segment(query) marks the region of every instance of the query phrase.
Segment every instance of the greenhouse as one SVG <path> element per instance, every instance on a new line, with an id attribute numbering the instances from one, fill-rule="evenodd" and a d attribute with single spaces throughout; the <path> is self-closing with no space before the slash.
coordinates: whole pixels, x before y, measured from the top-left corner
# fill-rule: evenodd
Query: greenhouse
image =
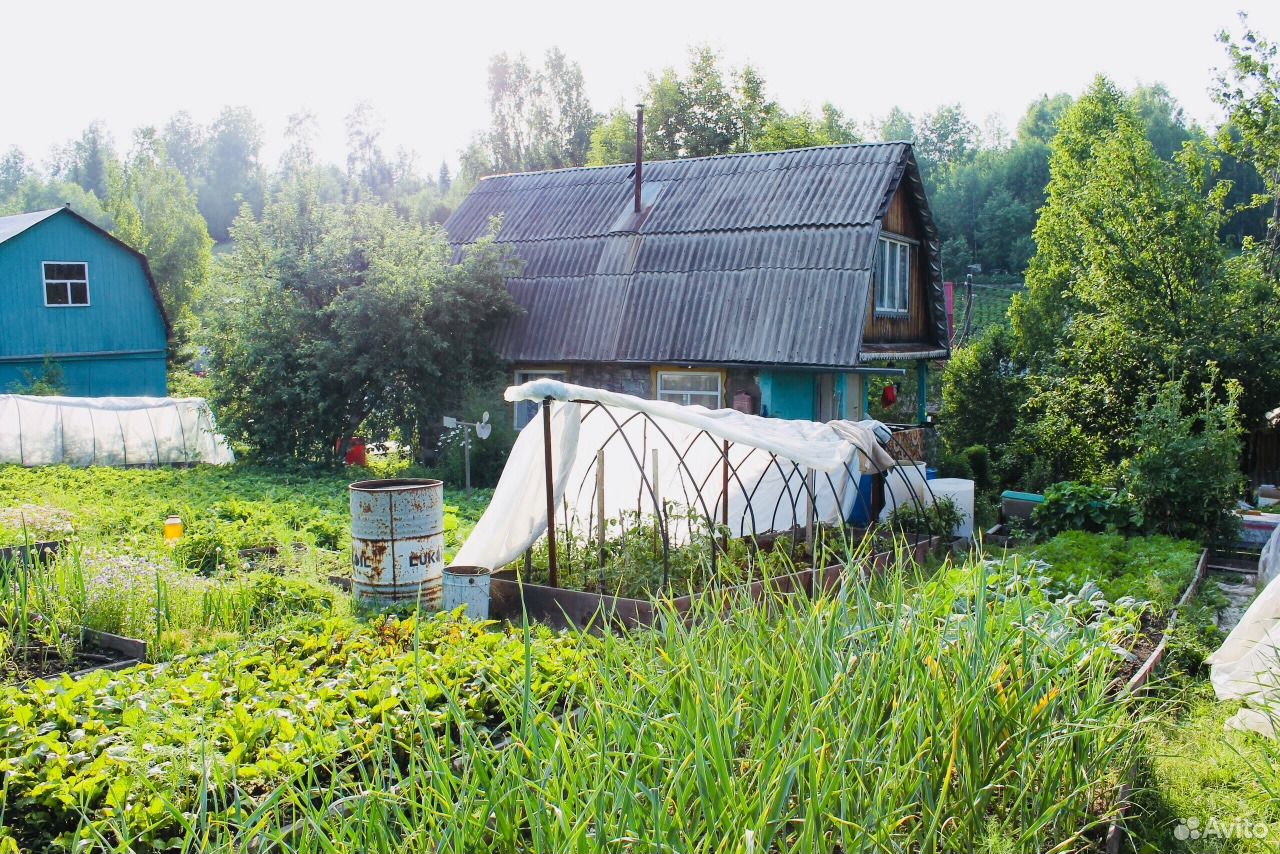
<path id="1" fill-rule="evenodd" d="M 211 411 L 204 398 L 103 397 L 99 398 L 11 395 L 0 395 L 0 464 L 31 466 L 55 465 L 120 467 L 205 464 L 222 465 L 234 463 L 234 455 L 224 437 L 219 434 Z"/>

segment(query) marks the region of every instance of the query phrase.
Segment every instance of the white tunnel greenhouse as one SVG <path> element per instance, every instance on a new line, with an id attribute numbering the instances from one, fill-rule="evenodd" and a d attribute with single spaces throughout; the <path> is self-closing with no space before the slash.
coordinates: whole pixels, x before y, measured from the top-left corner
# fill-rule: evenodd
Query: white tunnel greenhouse
<path id="1" fill-rule="evenodd" d="M 151 466 L 205 463 L 219 465 L 234 462 L 234 456 L 224 437 L 219 434 L 208 403 L 202 398 L 106 397 L 99 398 L 10 395 L 0 395 L 0 463 L 33 466 L 64 464 L 74 466 Z"/>

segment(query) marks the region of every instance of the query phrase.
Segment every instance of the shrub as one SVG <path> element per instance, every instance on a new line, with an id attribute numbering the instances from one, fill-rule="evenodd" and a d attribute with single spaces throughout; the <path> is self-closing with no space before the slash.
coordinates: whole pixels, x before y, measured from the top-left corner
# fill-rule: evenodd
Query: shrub
<path id="1" fill-rule="evenodd" d="M 1136 533 L 1144 527 L 1142 514 L 1127 494 L 1098 485 L 1075 482 L 1063 482 L 1052 486 L 1045 491 L 1045 501 L 1033 510 L 1033 519 L 1041 536 L 1047 538 L 1067 530 L 1075 530 L 1099 533 L 1103 532 Z"/>
<path id="2" fill-rule="evenodd" d="M 1040 417 L 1027 419 L 1016 426 L 1011 442 L 1005 448 L 997 466 L 1000 482 L 1034 492 L 1044 490 L 1052 484 L 1098 474 L 1103 469 L 1103 448 L 1100 439 L 1085 433 L 1080 426 L 1055 413 L 1047 413 Z"/>
<path id="3" fill-rule="evenodd" d="M 1135 498 L 1149 526 L 1160 533 L 1193 539 L 1209 544 L 1223 544 L 1234 540 L 1238 532 L 1238 520 L 1232 508 L 1244 485 L 1239 469 L 1240 431 L 1238 416 L 1239 383 L 1225 382 L 1225 398 L 1216 394 L 1213 381 L 1219 378 L 1215 368 L 1197 396 L 1187 395 L 1182 379 L 1162 383 L 1141 408 L 1133 441 L 1134 452 L 1121 469 L 1128 490 Z"/>
<path id="4" fill-rule="evenodd" d="M 961 453 L 971 472 L 977 490 L 983 490 L 990 489 L 993 485 L 992 474 L 991 451 L 984 445 L 979 444 L 968 447 Z"/>
<path id="5" fill-rule="evenodd" d="M 939 472 L 942 477 L 953 478 L 974 479 L 974 473 L 967 457 L 964 453 L 944 452 L 940 457 L 938 463 Z"/>
<path id="6" fill-rule="evenodd" d="M 890 528 L 901 533 L 926 534 L 932 536 L 949 536 L 963 521 L 961 511 L 955 502 L 947 497 L 939 497 L 932 504 L 919 508 L 913 503 L 900 506 L 894 509 L 886 522 Z"/>
<path id="7" fill-rule="evenodd" d="M 205 576 L 210 576 L 227 569 L 236 569 L 240 567 L 239 540 L 231 524 L 200 523 L 187 529 L 182 538 L 174 547 L 174 556 L 179 565 Z"/>
<path id="8" fill-rule="evenodd" d="M 1013 360 L 1011 333 L 1002 323 L 991 327 L 970 344 L 956 350 L 943 373 L 940 421 L 941 436 L 946 446 L 953 451 L 982 444 L 995 448 L 1013 434 L 1026 393 L 1024 380 Z"/>

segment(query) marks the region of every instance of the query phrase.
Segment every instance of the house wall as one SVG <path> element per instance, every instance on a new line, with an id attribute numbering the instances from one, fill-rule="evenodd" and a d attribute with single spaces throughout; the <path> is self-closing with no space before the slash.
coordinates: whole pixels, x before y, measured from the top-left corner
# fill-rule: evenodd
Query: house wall
<path id="1" fill-rule="evenodd" d="M 149 285 L 141 260 L 116 242 L 69 215 L 56 214 L 0 245 L 0 393 L 26 381 L 26 374 L 42 375 L 46 358 L 60 366 L 66 393 L 79 396 L 140 395 L 165 396 L 167 389 L 166 371 L 167 337 L 164 322 Z M 42 261 L 82 261 L 88 264 L 90 306 L 45 307 Z"/>
<path id="2" fill-rule="evenodd" d="M 912 249 L 911 290 L 908 316 L 880 316 L 875 313 L 874 294 L 868 301 L 868 316 L 863 341 L 870 343 L 913 342 L 928 342 L 931 319 L 928 292 L 928 264 L 922 255 L 925 250 L 918 242 Z M 894 195 L 883 221 L 882 231 L 921 241 L 923 234 L 915 204 L 903 182 Z"/>

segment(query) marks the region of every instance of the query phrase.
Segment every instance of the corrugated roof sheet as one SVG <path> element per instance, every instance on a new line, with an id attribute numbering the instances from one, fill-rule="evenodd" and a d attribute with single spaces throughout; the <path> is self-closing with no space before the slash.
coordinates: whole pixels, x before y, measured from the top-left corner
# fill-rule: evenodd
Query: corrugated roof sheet
<path id="1" fill-rule="evenodd" d="M 62 208 L 53 209 L 24 213 L 0 217 L 0 243 L 5 242 L 52 215 L 58 213 Z"/>
<path id="2" fill-rule="evenodd" d="M 870 271 L 882 216 L 905 173 L 918 183 L 913 154 L 907 143 L 884 143 L 663 161 L 644 164 L 646 192 L 660 183 L 661 191 L 635 231 L 618 231 L 633 203 L 632 164 L 489 177 L 481 181 L 444 225 L 457 249 L 486 235 L 492 217 L 503 217 L 498 241 L 511 245 L 526 264 L 520 276 L 509 281 L 510 292 L 526 311 L 496 332 L 496 347 L 502 356 L 519 362 L 580 361 L 759 364 L 850 367 L 858 364 L 870 285 Z"/>

